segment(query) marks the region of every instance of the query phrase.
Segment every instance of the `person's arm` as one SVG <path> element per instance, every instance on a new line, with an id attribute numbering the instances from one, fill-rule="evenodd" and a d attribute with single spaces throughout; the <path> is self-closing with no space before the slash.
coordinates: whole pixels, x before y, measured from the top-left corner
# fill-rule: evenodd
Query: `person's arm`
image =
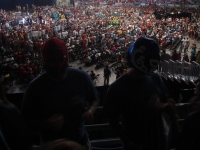
<path id="1" fill-rule="evenodd" d="M 85 82 L 86 80 L 87 90 L 86 99 L 89 104 L 88 109 L 83 115 L 82 117 L 84 118 L 87 123 L 92 123 L 94 119 L 93 114 L 94 116 L 94 112 L 95 112 L 97 107 L 99 103 L 99 100 L 97 91 L 93 84 L 89 78 L 87 74 L 86 78 Z"/>

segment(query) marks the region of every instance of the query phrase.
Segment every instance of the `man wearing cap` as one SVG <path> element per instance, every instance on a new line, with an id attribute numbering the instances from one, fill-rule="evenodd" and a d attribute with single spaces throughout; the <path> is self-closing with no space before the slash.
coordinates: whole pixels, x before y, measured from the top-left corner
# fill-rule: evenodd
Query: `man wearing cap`
<path id="1" fill-rule="evenodd" d="M 30 83 L 27 88 L 24 97 L 22 107 L 22 113 L 27 121 L 31 130 L 34 131 L 39 131 L 41 136 L 42 142 L 45 142 L 59 139 L 64 138 L 77 142 L 89 149 L 89 139 L 88 135 L 85 130 L 84 125 L 84 121 L 91 122 L 93 118 L 93 114 L 96 108 L 98 101 L 97 93 L 93 85 L 89 76 L 84 71 L 67 67 L 68 65 L 68 52 L 64 43 L 64 42 L 56 38 L 48 39 L 44 44 L 42 48 L 42 55 L 44 63 L 44 68 L 46 72 L 41 75 Z M 85 107 L 87 107 L 89 111 L 85 111 Z"/>
<path id="2" fill-rule="evenodd" d="M 160 60 L 158 44 L 154 40 L 142 37 L 136 40 L 130 47 L 127 54 L 127 62 L 130 68 L 128 72 L 115 81 L 109 88 L 107 94 L 104 106 L 104 116 L 108 119 L 110 124 L 114 130 L 121 139 L 123 143 L 125 150 L 142 150 L 146 149 L 151 150 L 167 150 L 167 139 L 164 128 L 162 118 L 161 112 L 164 111 L 169 114 L 170 118 L 174 120 L 174 125 L 173 127 L 174 131 L 177 131 L 175 110 L 175 107 L 172 99 L 168 99 L 169 95 L 161 79 L 157 74 L 153 73 L 156 70 Z M 122 125 L 120 125 L 118 119 L 121 115 Z"/>

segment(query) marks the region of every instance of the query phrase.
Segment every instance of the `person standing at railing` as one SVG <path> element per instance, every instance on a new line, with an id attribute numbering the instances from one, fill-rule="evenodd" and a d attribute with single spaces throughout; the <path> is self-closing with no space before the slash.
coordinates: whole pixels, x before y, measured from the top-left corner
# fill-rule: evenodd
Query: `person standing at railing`
<path id="1" fill-rule="evenodd" d="M 181 56 L 179 52 L 178 54 L 176 50 L 174 50 L 171 57 L 171 60 L 176 61 L 180 61 L 181 60 Z"/>
<path id="2" fill-rule="evenodd" d="M 170 59 L 170 55 L 165 52 L 167 51 L 163 50 L 161 56 L 160 55 L 160 60 L 159 71 L 166 72 L 167 72 L 166 67 L 165 69 L 163 65 L 165 61 L 169 61 Z"/>
<path id="3" fill-rule="evenodd" d="M 197 53 L 196 60 L 196 62 L 200 64 L 200 49 Z"/>
<path id="4" fill-rule="evenodd" d="M 196 61 L 196 44 L 193 44 L 191 48 L 192 48 L 191 53 L 191 59 L 190 57 L 191 62 L 194 61 Z"/>
<path id="5" fill-rule="evenodd" d="M 189 57 L 187 52 L 185 52 L 182 59 L 183 63 L 184 61 L 189 62 Z"/>

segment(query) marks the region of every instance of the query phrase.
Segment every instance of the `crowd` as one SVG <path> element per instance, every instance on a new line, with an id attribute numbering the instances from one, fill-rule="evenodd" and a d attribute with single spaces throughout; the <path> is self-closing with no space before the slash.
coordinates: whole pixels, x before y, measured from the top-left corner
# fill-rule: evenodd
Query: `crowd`
<path id="1" fill-rule="evenodd" d="M 92 147 L 88 133 L 86 132 L 85 123 L 89 124 L 93 123 L 95 115 L 94 114 L 99 103 L 99 96 L 93 84 L 89 75 L 83 70 L 68 67 L 68 51 L 63 41 L 57 38 L 50 38 L 44 44 L 41 50 L 45 72 L 37 78 L 29 83 L 24 94 L 21 111 L 13 104 L 8 101 L 0 83 L 0 148 L 3 150 L 28 150 L 32 149 L 43 150 L 94 150 L 99 148 Z M 199 80 L 196 81 L 196 87 L 195 96 L 190 99 L 190 112 L 185 121 L 184 127 L 180 130 L 178 123 L 178 117 L 175 103 L 170 93 L 166 88 L 160 76 L 154 72 L 157 68 L 160 62 L 160 49 L 158 43 L 150 38 L 140 37 L 129 46 L 126 57 L 127 64 L 130 69 L 113 83 L 109 87 L 103 108 L 102 117 L 106 118 L 113 130 L 122 141 L 122 150 L 167 150 L 173 148 L 180 150 L 195 150 L 200 148 L 199 141 Z M 33 132 L 40 134 L 40 142 L 38 146 L 35 146 L 32 138 Z M 170 124 L 168 132 L 166 129 L 166 119 Z M 108 67 L 103 70 L 109 77 Z M 107 78 L 104 82 L 109 82 Z M 122 123 L 120 125 L 119 119 Z"/>
<path id="2" fill-rule="evenodd" d="M 78 6 L 78 8 L 61 6 L 50 6 L 38 7 L 34 6 L 32 12 L 24 10 L 12 11 L 1 11 L 1 24 L 0 39 L 1 49 L 0 53 L 2 77 L 19 81 L 29 83 L 24 94 L 21 110 L 19 111 L 12 103 L 8 102 L 1 87 L 0 91 L 0 144 L 0 149 L 23 150 L 34 149 L 33 142 L 30 132 L 39 133 L 41 139 L 38 149 L 48 150 L 53 149 L 59 150 L 64 149 L 92 150 L 89 136 L 85 128 L 85 123 L 90 124 L 94 121 L 94 114 L 99 103 L 99 96 L 91 79 L 95 79 L 95 72 L 91 71 L 90 76 L 83 70 L 69 67 L 69 63 L 75 60 L 78 60 L 86 65 L 96 64 L 98 67 L 105 66 L 104 73 L 104 84 L 108 86 L 111 73 L 108 64 L 117 61 L 126 64 L 129 69 L 123 75 L 121 69 L 117 70 L 117 80 L 109 86 L 103 107 L 102 117 L 106 118 L 113 130 L 122 141 L 122 150 L 166 150 L 173 148 L 191 150 L 199 149 L 199 111 L 189 115 L 182 131 L 178 126 L 178 117 L 175 103 L 170 93 L 166 88 L 162 80 L 159 75 L 155 73 L 162 61 L 170 59 L 174 61 L 194 61 L 198 62 L 200 55 L 197 51 L 197 44 L 200 34 L 199 17 L 199 9 L 185 9 L 192 14 L 192 18 L 164 18 L 157 20 L 153 13 L 155 11 L 171 11 L 172 8 L 150 7 L 127 7 L 103 6 L 99 7 L 87 6 L 89 7 Z M 192 103 L 190 113 L 199 109 L 199 79 L 196 83 L 195 97 L 191 98 L 190 102 Z M 163 119 L 167 116 L 170 123 L 170 130 L 168 135 L 166 132 Z M 165 55 L 167 50 L 172 50 L 172 55 Z M 190 43 L 189 38 L 194 40 L 194 43 Z M 175 8 L 178 12 L 181 8 Z M 191 54 L 187 51 L 191 49 Z M 187 59 L 184 57 L 188 55 Z"/>
<path id="3" fill-rule="evenodd" d="M 31 11 L 17 7 L 17 10 L 13 11 L 7 11 L 1 10 L 0 17 L 1 26 L 0 33 L 0 58 L 1 76 L 2 80 L 16 81 L 28 83 L 29 82 L 43 72 L 43 63 L 41 57 L 41 49 L 45 41 L 52 37 L 56 37 L 64 41 L 69 52 L 69 61 L 79 60 L 87 65 L 91 65 L 96 64 L 96 68 L 103 67 L 105 62 L 109 62 L 123 61 L 128 47 L 131 42 L 142 36 L 155 39 L 159 44 L 161 50 L 170 49 L 178 56 L 171 56 L 172 60 L 187 61 L 195 61 L 200 62 L 200 56 L 196 46 L 195 42 L 199 41 L 199 9 L 189 8 L 181 11 L 186 11 L 191 13 L 191 18 L 173 18 L 169 17 L 158 20 L 156 18 L 153 14 L 154 11 L 165 11 L 169 12 L 174 10 L 173 8 L 151 7 L 133 7 L 101 6 L 96 7 L 90 6 L 79 6 L 75 8 L 71 6 L 70 7 L 62 6 L 48 6 L 40 7 L 34 6 Z M 194 39 L 194 43 L 189 43 L 188 37 Z M 188 55 L 188 49 L 192 49 L 192 53 Z M 176 11 L 180 11 L 181 8 L 175 8 Z M 184 52 L 183 56 L 180 54 Z"/>

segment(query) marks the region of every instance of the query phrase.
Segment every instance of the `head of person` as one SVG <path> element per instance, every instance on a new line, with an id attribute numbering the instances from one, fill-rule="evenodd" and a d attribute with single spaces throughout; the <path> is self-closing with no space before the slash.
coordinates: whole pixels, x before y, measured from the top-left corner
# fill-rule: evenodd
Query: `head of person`
<path id="1" fill-rule="evenodd" d="M 79 144 L 75 142 L 64 139 L 59 139 L 54 141 L 48 142 L 46 143 L 39 148 L 39 150 L 84 150 L 84 148 Z"/>
<path id="2" fill-rule="evenodd" d="M 128 66 L 131 68 L 133 68 L 139 72 L 145 74 L 150 74 L 154 72 L 157 68 L 160 61 L 160 52 L 159 47 L 156 41 L 153 40 L 153 39 L 141 37 L 142 38 L 139 38 L 134 42 L 130 45 L 129 49 L 128 49 L 126 58 Z"/>
<path id="3" fill-rule="evenodd" d="M 66 47 L 64 42 L 61 40 L 56 38 L 52 38 L 48 40 L 44 43 L 44 44 L 42 48 L 42 55 L 44 63 L 44 68 L 48 75 L 52 78 L 56 80 L 62 80 L 66 75 L 66 73 L 68 65 L 68 51 Z"/>

